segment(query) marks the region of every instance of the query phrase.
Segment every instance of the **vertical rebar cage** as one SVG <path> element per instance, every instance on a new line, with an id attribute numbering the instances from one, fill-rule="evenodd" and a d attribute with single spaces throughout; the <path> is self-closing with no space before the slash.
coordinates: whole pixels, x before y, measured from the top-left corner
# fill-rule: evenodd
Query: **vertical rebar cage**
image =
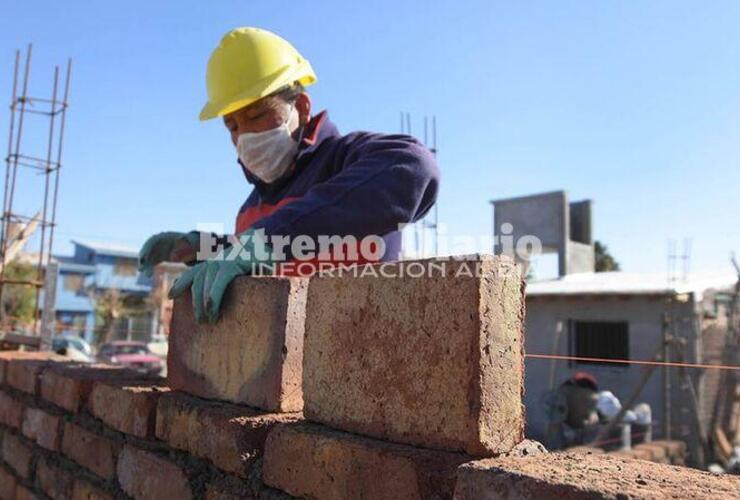
<path id="1" fill-rule="evenodd" d="M 68 108 L 68 100 L 72 61 L 68 58 L 62 88 L 59 66 L 54 66 L 51 97 L 36 97 L 29 94 L 29 89 L 32 47 L 29 43 L 23 63 L 21 67 L 21 50 L 16 51 L 13 75 L 5 180 L 0 232 L 0 331 L 7 332 L 14 327 L 16 318 L 7 316 L 2 298 L 5 285 L 35 287 L 34 314 L 32 333 L 39 336 L 39 297 L 44 284 L 44 268 L 51 261 L 56 221 L 57 203 L 66 113 Z M 38 255 L 29 254 L 35 263 L 35 279 L 6 279 L 6 268 L 19 254 L 38 228 Z M 18 181 L 19 169 L 29 169 L 42 176 L 43 190 L 35 213 L 21 213 L 14 210 L 18 197 L 32 191 Z M 25 122 L 28 114 L 41 115 L 40 127 L 48 127 L 48 131 L 37 131 L 46 136 L 45 146 L 24 144 L 24 126 L 29 127 Z M 41 148 L 46 150 L 32 153 L 27 151 Z"/>

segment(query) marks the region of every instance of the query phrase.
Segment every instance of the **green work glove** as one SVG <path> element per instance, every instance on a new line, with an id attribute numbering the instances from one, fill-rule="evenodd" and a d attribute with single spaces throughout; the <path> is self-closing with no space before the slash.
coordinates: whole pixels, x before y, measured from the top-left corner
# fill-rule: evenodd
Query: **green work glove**
<path id="1" fill-rule="evenodd" d="M 156 234 L 147 239 L 139 253 L 138 270 L 150 278 L 153 274 L 154 266 L 164 261 L 186 262 L 193 259 L 197 251 L 200 239 L 200 232 L 193 231 L 188 233 L 176 232 L 164 232 Z"/>
<path id="2" fill-rule="evenodd" d="M 256 234 L 252 229 L 238 236 L 239 244 L 235 244 L 219 253 L 214 259 L 204 261 L 185 271 L 175 282 L 169 292 L 169 297 L 174 298 L 183 294 L 187 289 L 191 287 L 192 300 L 196 321 L 202 323 L 206 321 L 212 324 L 217 321 L 222 298 L 228 285 L 238 276 L 252 274 L 258 270 L 260 264 L 270 266 L 274 264 L 271 247 L 265 241 L 262 235 Z"/>

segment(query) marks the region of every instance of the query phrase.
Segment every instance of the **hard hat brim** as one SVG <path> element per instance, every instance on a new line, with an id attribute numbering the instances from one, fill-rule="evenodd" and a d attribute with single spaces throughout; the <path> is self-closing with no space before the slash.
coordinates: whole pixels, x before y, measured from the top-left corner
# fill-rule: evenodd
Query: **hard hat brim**
<path id="1" fill-rule="evenodd" d="M 199 120 L 204 121 L 223 116 L 247 106 L 279 90 L 287 85 L 297 82 L 306 87 L 316 82 L 317 78 L 309 62 L 305 59 L 297 66 L 289 65 L 283 66 L 280 70 L 262 80 L 243 92 L 224 101 L 218 102 L 208 101 L 202 109 L 199 115 Z"/>

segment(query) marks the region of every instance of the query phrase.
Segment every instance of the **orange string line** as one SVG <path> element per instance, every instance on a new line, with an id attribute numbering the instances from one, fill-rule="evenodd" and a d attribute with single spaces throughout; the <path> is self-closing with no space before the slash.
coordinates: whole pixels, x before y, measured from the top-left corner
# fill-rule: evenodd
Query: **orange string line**
<path id="1" fill-rule="evenodd" d="M 711 364 L 681 363 L 677 362 L 647 361 L 618 359 L 583 357 L 560 355 L 534 354 L 525 354 L 525 358 L 568 360 L 592 362 L 614 363 L 644 365 L 678 367 L 716 369 L 735 370 L 740 370 L 740 366 L 734 366 Z"/>

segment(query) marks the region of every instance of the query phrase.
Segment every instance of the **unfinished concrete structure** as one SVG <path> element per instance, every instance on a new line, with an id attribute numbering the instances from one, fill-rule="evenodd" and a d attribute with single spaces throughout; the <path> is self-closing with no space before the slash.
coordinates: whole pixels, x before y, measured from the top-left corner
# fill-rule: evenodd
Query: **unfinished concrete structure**
<path id="1" fill-rule="evenodd" d="M 535 236 L 541 241 L 543 253 L 558 253 L 558 275 L 563 276 L 573 273 L 594 272 L 595 258 L 591 227 L 591 200 L 569 202 L 566 191 L 555 191 L 547 193 L 490 201 L 493 207 L 494 235 L 499 237 L 510 236 L 516 242 L 529 235 Z M 499 242 L 494 249 L 494 254 L 501 254 L 504 248 Z"/>
<path id="2" fill-rule="evenodd" d="M 727 416 L 733 403 L 721 404 L 722 400 L 736 397 L 732 377 L 723 377 L 719 370 L 660 368 L 644 381 L 644 367 L 630 364 L 630 360 L 653 361 L 658 359 L 691 363 L 722 364 L 727 344 L 731 313 L 729 292 L 738 280 L 735 272 L 698 273 L 679 279 L 660 274 L 614 272 L 595 274 L 595 256 L 592 233 L 591 201 L 569 202 L 564 190 L 547 193 L 493 201 L 495 236 L 510 238 L 509 245 L 531 234 L 541 241 L 543 253 L 555 252 L 558 256 L 558 278 L 544 281 L 530 281 L 527 294 L 526 349 L 529 354 L 526 365 L 527 436 L 548 442 L 548 426 L 557 415 L 550 414 L 554 389 L 578 371 L 586 371 L 597 377 L 600 390 L 610 390 L 623 402 L 639 391 L 638 400 L 650 404 L 657 437 L 683 440 L 688 444 L 690 460 L 699 466 L 716 454 L 716 441 L 727 441 L 723 447 L 725 456 L 738 426 Z M 624 359 L 624 363 L 592 362 L 535 358 L 531 355 Z M 718 425 L 730 434 L 729 438 L 716 437 Z M 505 252 L 505 247 L 498 240 L 497 253 Z M 521 263 L 526 268 L 528 264 L 526 257 Z"/>

